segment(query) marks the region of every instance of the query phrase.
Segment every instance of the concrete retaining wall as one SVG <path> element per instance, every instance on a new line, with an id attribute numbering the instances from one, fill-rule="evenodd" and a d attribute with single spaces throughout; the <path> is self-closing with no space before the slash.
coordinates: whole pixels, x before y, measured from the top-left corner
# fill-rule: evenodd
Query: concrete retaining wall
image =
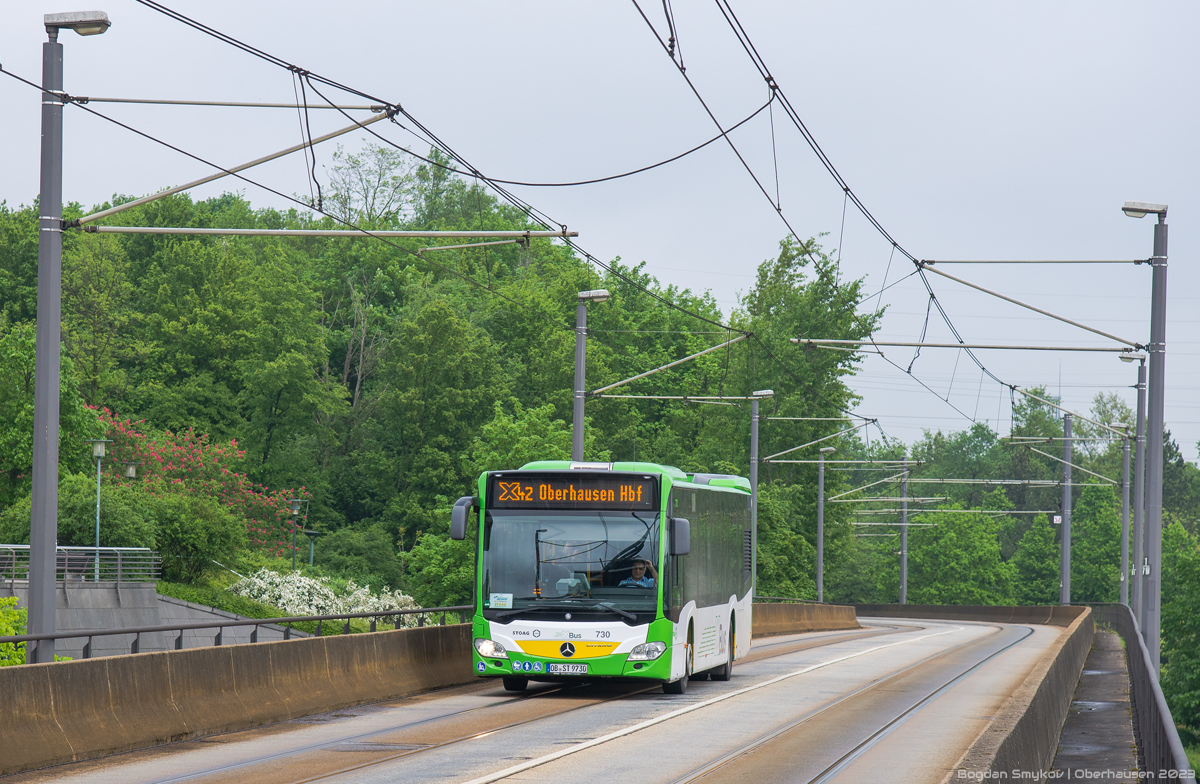
<path id="1" fill-rule="evenodd" d="M 1049 770 L 1054 760 L 1060 735 L 1093 638 L 1093 620 L 1090 608 L 1078 606 L 1018 607 L 899 605 L 858 605 L 859 616 L 919 618 L 1051 625 L 1065 627 L 1065 631 L 1032 669 L 1022 684 L 1007 700 L 997 715 L 968 751 L 948 780 L 966 779 L 978 781 L 1003 773 L 1005 778 L 1012 777 L 1014 769 L 1031 775 Z"/>
<path id="2" fill-rule="evenodd" d="M 758 604 L 753 605 L 752 630 L 752 637 L 759 637 L 815 631 L 824 631 L 859 628 L 854 607 L 820 604 L 788 603 Z"/>
<path id="3" fill-rule="evenodd" d="M 173 651 L 106 658 L 0 668 L 0 692 L 5 706 L 0 712 L 0 774 L 80 760 L 191 737 L 240 729 L 368 702 L 382 700 L 472 681 L 470 624 L 375 633 Z"/>

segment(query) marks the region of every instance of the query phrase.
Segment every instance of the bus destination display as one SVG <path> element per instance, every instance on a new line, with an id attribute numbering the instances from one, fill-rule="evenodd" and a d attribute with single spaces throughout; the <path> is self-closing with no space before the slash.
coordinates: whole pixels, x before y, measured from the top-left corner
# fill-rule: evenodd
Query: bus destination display
<path id="1" fill-rule="evenodd" d="M 488 507 L 493 508 L 552 509 L 603 509 L 637 511 L 657 511 L 657 481 L 651 477 L 627 475 L 597 476 L 526 475 L 507 473 L 489 477 Z"/>

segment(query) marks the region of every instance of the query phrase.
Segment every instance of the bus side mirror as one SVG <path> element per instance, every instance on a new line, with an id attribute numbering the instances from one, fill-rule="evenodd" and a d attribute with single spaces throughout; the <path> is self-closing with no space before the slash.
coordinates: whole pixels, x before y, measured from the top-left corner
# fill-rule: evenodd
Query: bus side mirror
<path id="1" fill-rule="evenodd" d="M 450 529 L 450 535 L 453 540 L 465 540 L 469 518 L 476 501 L 473 496 L 465 496 L 457 500 L 452 510 Z"/>
<path id="2" fill-rule="evenodd" d="M 670 555 L 675 556 L 679 556 L 688 554 L 690 550 L 690 522 L 685 518 L 670 518 Z"/>

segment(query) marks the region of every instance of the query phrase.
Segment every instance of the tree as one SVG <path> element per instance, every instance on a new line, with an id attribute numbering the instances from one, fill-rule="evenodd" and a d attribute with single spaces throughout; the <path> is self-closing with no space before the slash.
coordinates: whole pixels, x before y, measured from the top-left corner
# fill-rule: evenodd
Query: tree
<path id="1" fill-rule="evenodd" d="M 1015 599 L 1021 605 L 1049 605 L 1057 603 L 1059 597 L 1060 575 L 1060 550 L 1057 540 L 1058 534 L 1045 515 L 1038 515 L 1022 537 L 1011 561 L 1014 571 Z"/>
<path id="2" fill-rule="evenodd" d="M 1073 510 L 1072 519 L 1071 582 L 1072 600 L 1084 602 L 1114 602 L 1118 600 L 1121 574 L 1120 551 L 1121 523 L 1115 493 L 1111 487 L 1086 486 Z"/>
<path id="3" fill-rule="evenodd" d="M 326 570 L 344 576 L 351 577 L 360 583 L 372 585 L 377 589 L 399 587 L 402 577 L 401 564 L 397 557 L 393 536 L 379 524 L 366 525 L 360 524 L 342 528 L 320 538 L 315 548 L 315 564 Z"/>
<path id="4" fill-rule="evenodd" d="M 909 538 L 909 600 L 915 603 L 985 605 L 1010 603 L 1012 599 L 1011 568 L 1001 560 L 996 521 L 991 516 L 982 514 L 963 514 L 929 511 L 915 516 L 914 522 L 932 524 L 932 527 L 913 528 Z"/>
<path id="5" fill-rule="evenodd" d="M 1162 642 L 1166 663 L 1162 669 L 1162 687 L 1175 721 L 1200 730 L 1200 550 L 1195 539 L 1175 523 L 1167 536 L 1174 550 L 1171 555 L 1171 562 L 1167 560 L 1167 541 L 1164 541 L 1163 601 L 1162 612 Z M 1167 588 L 1168 581 L 1171 585 L 1169 594 Z"/>

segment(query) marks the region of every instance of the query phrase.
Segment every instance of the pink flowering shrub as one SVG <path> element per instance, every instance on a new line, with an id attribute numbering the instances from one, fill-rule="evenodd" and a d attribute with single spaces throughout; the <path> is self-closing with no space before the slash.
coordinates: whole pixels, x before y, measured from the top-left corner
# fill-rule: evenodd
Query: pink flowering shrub
<path id="1" fill-rule="evenodd" d="M 288 503 L 291 498 L 309 498 L 306 488 L 271 489 L 248 479 L 246 472 L 238 472 L 246 455 L 234 439 L 227 443 L 217 443 L 191 429 L 179 434 L 168 431 L 151 434 L 143 432 L 144 420 L 120 419 L 107 409 L 99 409 L 99 419 L 106 428 L 105 438 L 111 439 L 102 468 L 105 482 L 119 485 L 138 484 L 142 490 L 156 496 L 166 493 L 195 494 L 216 501 L 237 517 L 245 521 L 250 545 L 273 556 L 290 555 L 293 520 Z M 138 478 L 131 480 L 125 477 L 126 463 L 137 462 Z"/>

